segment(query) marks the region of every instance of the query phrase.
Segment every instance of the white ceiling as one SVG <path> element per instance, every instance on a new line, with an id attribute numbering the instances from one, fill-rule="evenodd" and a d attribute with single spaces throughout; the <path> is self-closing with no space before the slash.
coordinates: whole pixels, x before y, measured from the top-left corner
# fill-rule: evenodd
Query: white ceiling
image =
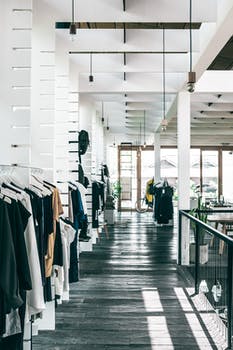
<path id="1" fill-rule="evenodd" d="M 134 141 L 138 139 L 139 129 L 144 127 L 144 110 L 146 117 L 146 132 L 148 136 L 159 128 L 163 115 L 162 104 L 163 92 L 162 75 L 162 29 L 127 29 L 124 33 L 123 29 L 85 29 L 77 29 L 76 41 L 71 42 L 69 38 L 68 29 L 57 29 L 57 36 L 66 46 L 71 53 L 70 60 L 76 68 L 79 79 L 79 91 L 92 97 L 96 103 L 97 110 L 102 116 L 102 101 L 104 105 L 104 115 L 109 124 L 110 132 L 125 135 L 124 141 Z M 124 0 L 76 0 L 76 6 L 75 18 L 76 22 L 96 23 L 101 22 L 118 23 L 116 22 L 159 23 L 170 24 L 170 28 L 174 25 L 174 29 L 165 29 L 166 71 L 166 114 L 174 105 L 177 94 L 185 85 L 189 68 L 189 29 L 177 29 L 176 25 L 189 22 L 189 0 L 125 0 L 126 11 L 123 10 Z M 193 93 L 192 98 L 192 120 L 191 131 L 193 144 L 219 144 L 232 141 L 233 125 L 233 94 L 219 92 L 215 94 L 201 93 Z M 233 34 L 233 28 L 225 30 L 222 41 L 214 44 L 214 38 L 223 28 L 222 19 L 233 10 L 232 0 L 194 0 L 193 5 L 193 22 L 200 23 L 200 29 L 193 30 L 193 55 L 194 65 L 199 68 L 198 72 L 199 76 L 204 72 L 226 42 L 227 37 Z M 56 8 L 58 22 L 69 22 L 71 18 L 71 1 L 53 0 L 43 0 L 49 3 L 50 8 Z M 176 116 L 172 115 L 167 131 L 163 133 L 161 139 L 163 144 L 176 144 Z M 90 66 L 90 52 L 92 52 L 94 83 L 90 84 L 88 79 Z"/>

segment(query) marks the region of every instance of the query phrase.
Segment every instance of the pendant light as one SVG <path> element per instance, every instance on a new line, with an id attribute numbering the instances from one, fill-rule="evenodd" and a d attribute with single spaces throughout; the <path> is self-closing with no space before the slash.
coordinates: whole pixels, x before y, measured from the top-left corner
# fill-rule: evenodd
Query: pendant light
<path id="1" fill-rule="evenodd" d="M 190 0 L 189 13 L 189 35 L 190 41 L 189 39 L 190 44 L 190 48 L 189 65 L 189 71 L 188 76 L 187 89 L 190 93 L 194 92 L 195 88 L 196 78 L 196 72 L 193 72 L 192 70 L 193 66 L 192 57 L 192 0 Z"/>
<path id="2" fill-rule="evenodd" d="M 101 119 L 103 125 L 104 122 L 104 103 L 102 100 L 102 114 Z"/>
<path id="3" fill-rule="evenodd" d="M 163 73 L 162 71 L 163 89 L 163 97 L 162 104 L 163 114 L 163 118 L 161 122 L 161 130 L 165 132 L 168 124 L 166 118 L 166 93 L 165 89 L 166 85 L 165 74 L 165 29 L 163 26 L 163 56 L 162 54 L 163 62 L 162 66 Z"/>
<path id="4" fill-rule="evenodd" d="M 76 25 L 74 16 L 75 10 L 75 0 L 72 0 L 72 19 L 70 25 L 69 31 L 72 42 L 75 38 L 76 34 Z"/>
<path id="5" fill-rule="evenodd" d="M 146 148 L 146 112 L 144 109 L 144 142 L 143 147 Z"/>
<path id="6" fill-rule="evenodd" d="M 107 119 L 106 123 L 107 122 L 106 129 L 108 132 L 110 128 L 109 127 L 109 119 L 107 115 Z"/>
<path id="7" fill-rule="evenodd" d="M 94 78 L 92 72 L 92 53 L 90 53 L 90 69 L 89 82 L 92 83 L 94 82 Z"/>

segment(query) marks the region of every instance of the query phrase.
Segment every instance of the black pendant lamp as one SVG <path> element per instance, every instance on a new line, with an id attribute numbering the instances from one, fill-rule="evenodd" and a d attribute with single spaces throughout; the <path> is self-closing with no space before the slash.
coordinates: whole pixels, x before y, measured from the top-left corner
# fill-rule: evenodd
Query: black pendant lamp
<path id="1" fill-rule="evenodd" d="M 92 53 L 90 53 L 90 71 L 89 78 L 89 82 L 92 83 L 94 82 L 94 77 L 92 73 Z"/>
<path id="2" fill-rule="evenodd" d="M 102 100 L 102 114 L 101 119 L 103 125 L 104 123 L 104 103 Z"/>
<path id="3" fill-rule="evenodd" d="M 190 49 L 189 66 L 188 80 L 187 85 L 187 89 L 190 93 L 194 92 L 195 88 L 196 78 L 196 72 L 193 72 L 192 70 L 193 66 L 192 57 L 192 20 L 192 0 L 190 0 L 189 17 L 189 35 L 190 41 L 189 39 L 190 45 Z"/>
<path id="4" fill-rule="evenodd" d="M 109 118 L 107 116 L 107 121 L 106 130 L 109 131 L 110 130 L 109 125 Z"/>
<path id="5" fill-rule="evenodd" d="M 163 62 L 162 66 L 163 66 L 162 70 L 163 90 L 162 106 L 163 114 L 163 118 L 161 122 L 161 130 L 165 132 L 168 124 L 166 118 L 166 87 L 165 64 L 165 29 L 163 26 L 163 53 L 162 58 L 163 56 Z"/>
<path id="6" fill-rule="evenodd" d="M 71 38 L 72 42 L 74 40 L 77 32 L 76 29 L 76 25 L 74 16 L 75 10 L 75 0 L 72 0 L 72 19 L 70 25 L 69 31 Z"/>

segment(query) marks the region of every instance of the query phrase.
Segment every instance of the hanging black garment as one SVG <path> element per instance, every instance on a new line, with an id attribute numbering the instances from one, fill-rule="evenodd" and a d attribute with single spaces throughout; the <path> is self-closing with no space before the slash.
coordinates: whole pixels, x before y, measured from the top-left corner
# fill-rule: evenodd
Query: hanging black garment
<path id="1" fill-rule="evenodd" d="M 33 215 L 35 229 L 36 237 L 38 252 L 41 271 L 42 280 L 43 286 L 45 283 L 45 254 L 46 256 L 44 242 L 45 241 L 44 236 L 44 198 L 39 197 L 38 195 L 29 189 L 25 188 L 25 192 L 29 194 L 31 202 Z"/>
<path id="2" fill-rule="evenodd" d="M 60 227 L 60 223 L 56 221 L 56 234 L 54 248 L 54 256 L 53 265 L 63 266 L 63 257 L 62 244 L 61 231 Z"/>
<path id="3" fill-rule="evenodd" d="M 76 230 L 75 237 L 73 241 L 70 245 L 70 259 L 69 278 L 69 282 L 72 283 L 77 282 L 79 279 L 79 273 L 78 252 L 78 230 L 82 228 L 83 223 L 85 220 L 84 210 L 83 208 L 81 195 L 79 190 L 77 189 L 75 190 L 71 189 L 71 198 L 72 202 L 73 220 L 74 218 L 73 226 Z"/>
<path id="4" fill-rule="evenodd" d="M 0 261 L 0 326 L 0 336 L 5 333 L 5 315 L 10 312 L 11 308 L 15 309 L 21 306 L 23 302 L 19 294 L 19 289 L 17 271 L 17 267 L 14 246 L 10 223 L 7 207 L 7 204 L 2 200 L 0 200 Z"/>
<path id="5" fill-rule="evenodd" d="M 159 187 L 155 187 L 154 192 L 154 218 L 157 222 L 159 224 L 168 224 L 169 222 L 173 217 L 173 205 L 172 201 L 173 193 L 173 188 L 168 185 L 164 185 L 166 186 Z"/>
<path id="6" fill-rule="evenodd" d="M 82 163 L 79 163 L 78 168 L 78 182 L 82 184 L 83 186 L 85 183 L 85 178 L 83 168 L 81 164 Z"/>
<path id="7" fill-rule="evenodd" d="M 79 279 L 79 274 L 78 255 L 77 249 L 78 241 L 78 230 L 76 230 L 75 237 L 73 241 L 70 245 L 70 259 L 69 278 L 69 283 L 73 283 L 78 281 Z"/>
<path id="8" fill-rule="evenodd" d="M 92 227 L 94 228 L 98 228 L 99 226 L 98 215 L 99 217 L 99 211 L 101 207 L 100 198 L 100 190 L 98 182 L 94 181 L 92 184 Z"/>
<path id="9" fill-rule="evenodd" d="M 11 204 L 7 204 L 8 214 L 9 216 L 12 235 L 15 253 L 16 262 L 19 285 L 19 293 L 23 303 L 19 308 L 19 314 L 22 332 L 20 333 L 8 336 L 2 339 L 2 349 L 5 350 L 11 349 L 12 350 L 23 350 L 23 337 L 24 325 L 26 306 L 26 290 L 32 290 L 32 285 L 28 260 L 24 235 L 28 220 L 31 215 L 24 206 L 19 202 L 14 201 L 16 200 L 11 200 Z"/>
<path id="10" fill-rule="evenodd" d="M 83 130 L 82 129 L 79 133 L 78 141 L 79 147 L 79 154 L 80 156 L 85 154 L 89 145 L 90 141 L 89 140 L 89 135 L 87 131 Z"/>

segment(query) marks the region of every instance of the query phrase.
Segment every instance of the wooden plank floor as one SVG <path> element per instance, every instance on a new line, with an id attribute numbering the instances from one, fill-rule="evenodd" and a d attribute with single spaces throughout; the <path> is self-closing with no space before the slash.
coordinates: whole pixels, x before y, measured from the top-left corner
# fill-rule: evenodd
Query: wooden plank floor
<path id="1" fill-rule="evenodd" d="M 56 320 L 56 331 L 50 332 L 46 331 L 40 332 L 39 336 L 33 337 L 33 349 L 60 350 L 166 350 L 174 349 L 203 350 L 217 349 L 206 329 L 200 322 L 199 318 L 185 292 L 185 285 L 176 268 L 176 235 L 171 228 L 165 227 L 156 228 L 150 214 L 136 214 L 122 214 L 115 228 L 109 228 L 110 237 L 107 241 L 103 234 L 100 242 L 95 247 L 93 253 L 82 253 L 80 258 L 81 280 L 71 287 L 71 301 L 58 306 Z"/>

